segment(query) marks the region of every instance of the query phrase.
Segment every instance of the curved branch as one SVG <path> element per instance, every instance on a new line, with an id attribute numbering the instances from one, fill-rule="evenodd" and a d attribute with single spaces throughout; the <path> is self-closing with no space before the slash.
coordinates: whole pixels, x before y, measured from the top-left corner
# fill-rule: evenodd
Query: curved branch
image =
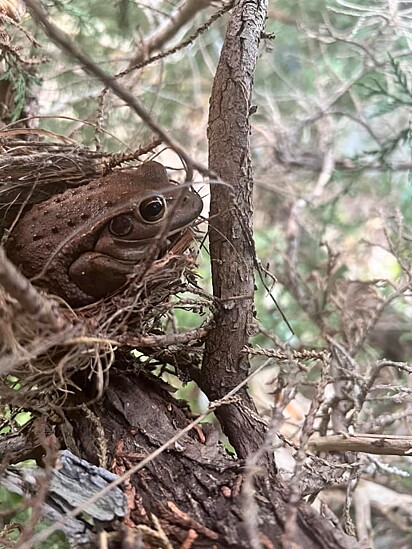
<path id="1" fill-rule="evenodd" d="M 254 73 L 257 60 L 260 39 L 267 13 L 267 1 L 238 0 L 234 6 L 214 81 L 210 103 L 209 124 L 209 168 L 232 187 L 230 193 L 227 186 L 217 185 L 211 187 L 211 203 L 209 235 L 214 295 L 220 300 L 220 307 L 215 317 L 215 326 L 207 335 L 202 374 L 202 388 L 211 399 L 220 399 L 249 375 L 249 359 L 241 351 L 248 342 L 249 327 L 253 320 L 254 269 L 255 255 L 252 228 L 252 194 L 253 186 L 249 136 L 250 132 L 249 114 Z M 241 404 L 233 404 L 223 407 L 217 414 L 225 432 L 240 457 L 244 458 L 264 444 L 264 429 L 256 419 L 253 402 L 244 390 Z"/>

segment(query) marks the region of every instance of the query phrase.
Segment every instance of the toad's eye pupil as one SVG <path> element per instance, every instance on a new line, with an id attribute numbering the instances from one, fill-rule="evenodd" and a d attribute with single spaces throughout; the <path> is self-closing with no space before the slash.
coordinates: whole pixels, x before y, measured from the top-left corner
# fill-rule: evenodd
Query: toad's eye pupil
<path id="1" fill-rule="evenodd" d="M 133 225 L 131 217 L 127 215 L 119 215 L 111 220 L 109 226 L 109 230 L 113 235 L 118 237 L 127 235 L 131 232 Z"/>
<path id="2" fill-rule="evenodd" d="M 154 222 L 162 219 L 165 213 L 166 209 L 166 204 L 164 198 L 160 196 L 155 196 L 146 199 L 141 203 L 139 208 L 140 214 L 145 221 L 150 222 Z"/>

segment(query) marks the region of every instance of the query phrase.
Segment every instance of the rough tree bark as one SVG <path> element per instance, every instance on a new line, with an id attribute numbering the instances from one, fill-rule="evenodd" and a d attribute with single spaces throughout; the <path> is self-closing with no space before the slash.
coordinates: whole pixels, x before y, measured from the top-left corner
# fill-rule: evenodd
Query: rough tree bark
<path id="1" fill-rule="evenodd" d="M 256 479 L 259 539 L 253 540 L 248 538 L 243 509 L 244 502 L 241 490 L 243 477 L 242 462 L 229 460 L 219 447 L 212 432 L 204 442 L 194 430 L 132 477 L 131 482 L 126 488 L 131 504 L 130 518 L 133 523 L 153 528 L 152 517 L 156 517 L 164 532 L 175 547 L 180 547 L 194 532 L 195 540 L 191 548 L 220 548 L 283 547 L 284 525 L 289 517 L 286 491 L 273 474 Z M 77 453 L 92 463 L 98 464 L 98 457 L 102 452 L 102 432 L 113 471 L 119 473 L 140 461 L 168 440 L 189 421 L 182 408 L 157 380 L 146 374 L 130 373 L 130 359 L 118 359 L 116 375 L 112 376 L 108 389 L 103 399 L 92 408 L 93 420 L 81 411 L 71 411 L 67 416 L 73 428 L 73 441 Z M 299 510 L 296 545 L 305 549 L 326 548 L 354 549 L 358 546 L 353 539 L 346 536 L 333 524 L 321 516 L 308 505 L 302 504 Z M 139 530 L 130 533 L 135 544 L 143 535 Z M 146 547 L 159 547 L 156 542 Z M 96 430 L 96 419 L 101 428 Z"/>
<path id="2" fill-rule="evenodd" d="M 209 238 L 214 296 L 218 298 L 219 310 L 215 317 L 215 325 L 207 336 L 202 372 L 202 388 L 211 399 L 221 398 L 248 376 L 250 364 L 248 358 L 242 351 L 249 338 L 249 329 L 253 321 L 254 269 L 254 254 L 252 221 L 253 211 L 252 196 L 253 184 L 250 151 L 250 128 L 249 117 L 253 80 L 260 39 L 267 14 L 267 1 L 250 2 L 246 0 L 235 2 L 214 81 L 210 103 L 209 126 L 209 166 L 211 171 L 231 186 L 211 184 L 211 197 Z M 261 447 L 264 441 L 264 431 L 261 424 L 257 424 L 252 418 L 255 407 L 244 389 L 241 393 L 241 403 L 227 405 L 217 410 L 217 415 L 223 426 L 224 430 L 240 457 L 244 458 Z"/>

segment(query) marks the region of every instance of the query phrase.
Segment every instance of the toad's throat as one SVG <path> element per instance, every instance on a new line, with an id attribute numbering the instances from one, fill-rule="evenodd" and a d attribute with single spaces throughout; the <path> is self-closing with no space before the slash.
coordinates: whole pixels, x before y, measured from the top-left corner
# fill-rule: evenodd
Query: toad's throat
<path id="1" fill-rule="evenodd" d="M 127 264 L 134 266 L 145 260 L 146 258 L 159 259 L 167 253 L 171 248 L 181 237 L 184 231 L 180 230 L 174 232 L 166 237 L 160 238 L 154 237 L 150 239 L 140 240 L 122 240 L 116 241 L 116 246 L 112 246 L 108 249 L 100 243 L 95 247 L 95 251 L 103 255 L 114 259 L 121 263 Z"/>

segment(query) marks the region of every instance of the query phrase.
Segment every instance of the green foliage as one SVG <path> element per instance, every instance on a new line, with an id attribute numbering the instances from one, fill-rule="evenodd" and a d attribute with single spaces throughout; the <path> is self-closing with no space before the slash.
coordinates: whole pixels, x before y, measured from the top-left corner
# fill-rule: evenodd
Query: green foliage
<path id="1" fill-rule="evenodd" d="M 406 73 L 402 68 L 400 61 L 393 57 L 388 52 L 392 74 L 392 78 L 388 81 L 381 80 L 374 78 L 368 83 L 359 83 L 358 85 L 364 89 L 366 99 L 374 100 L 375 112 L 370 116 L 379 117 L 395 112 L 399 109 L 409 109 L 412 105 L 412 89 Z M 384 140 L 378 149 L 371 149 L 366 153 L 377 158 L 382 163 L 390 168 L 390 157 L 400 148 L 405 144 L 412 152 L 412 139 L 411 120 L 410 117 L 405 120 L 406 125 L 389 138 Z M 393 91 L 389 88 L 394 87 Z"/>
<path id="2" fill-rule="evenodd" d="M 0 486 L 0 508 L 3 518 L 0 517 L 0 523 L 4 538 L 9 542 L 18 542 L 21 530 L 30 519 L 32 511 L 24 505 L 24 500 L 23 496 L 13 493 Z M 36 549 L 69 549 L 70 545 L 65 535 L 61 531 L 53 533 L 47 540 L 35 546 Z M 49 525 L 47 521 L 43 521 L 36 526 L 35 532 L 39 532 Z M 2 547 L 1 540 L 0 541 L 0 547 Z"/>
<path id="3" fill-rule="evenodd" d="M 22 504 L 23 500 L 23 496 L 17 495 L 19 494 L 12 493 L 5 489 L 4 487 L 0 486 L 0 511 L 11 511 L 18 508 Z M 20 514 L 20 519 L 28 519 L 28 514 L 27 516 L 28 511 L 26 509 L 21 516 Z"/>
<path id="4" fill-rule="evenodd" d="M 19 511 L 22 507 L 24 502 L 23 496 L 10 492 L 1 486 L 0 487 L 0 511 L 7 512 L 6 519 L 0 520 L 0 524 L 7 527 L 6 539 L 11 542 L 17 542 L 20 534 L 20 527 L 29 520 L 30 514 L 31 514 L 29 509 L 25 508 Z M 12 513 L 14 509 L 17 513 Z"/>
<path id="5" fill-rule="evenodd" d="M 407 77 L 406 73 L 402 70 L 401 65 L 399 61 L 392 57 L 389 52 L 388 54 L 392 68 L 401 92 L 402 92 L 410 99 L 404 103 L 407 105 L 412 105 L 412 89 Z"/>
<path id="6" fill-rule="evenodd" d="M 27 90 L 33 85 L 39 82 L 38 78 L 37 78 L 26 71 L 16 57 L 12 52 L 7 51 L 0 54 L 0 59 L 3 59 L 4 65 L 4 70 L 0 75 L 0 80 L 2 81 L 11 83 L 11 94 L 13 98 L 13 103 L 9 116 L 11 123 L 19 119 L 27 101 Z"/>

